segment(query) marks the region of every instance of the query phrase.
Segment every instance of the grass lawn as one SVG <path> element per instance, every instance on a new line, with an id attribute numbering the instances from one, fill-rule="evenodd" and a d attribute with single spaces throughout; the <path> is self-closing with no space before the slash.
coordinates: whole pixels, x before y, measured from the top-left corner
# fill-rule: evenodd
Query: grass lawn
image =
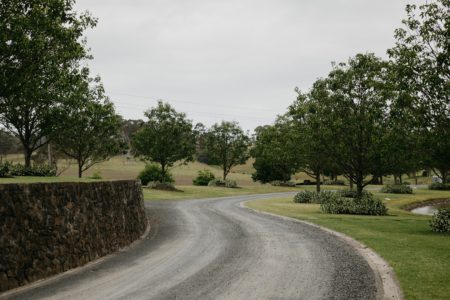
<path id="1" fill-rule="evenodd" d="M 365 244 L 381 255 L 394 269 L 399 280 L 406 299 L 450 299 L 450 234 L 439 234 L 431 232 L 428 223 L 430 217 L 415 215 L 401 209 L 405 205 L 430 199 L 437 199 L 450 198 L 450 191 L 415 190 L 413 195 L 375 194 L 383 199 L 390 199 L 385 201 L 389 209 L 389 216 L 372 216 L 332 215 L 321 213 L 319 204 L 296 204 L 292 202 L 292 198 L 285 198 L 266 200 L 259 200 L 248 202 L 247 206 L 256 209 L 308 221 L 346 234 Z"/>

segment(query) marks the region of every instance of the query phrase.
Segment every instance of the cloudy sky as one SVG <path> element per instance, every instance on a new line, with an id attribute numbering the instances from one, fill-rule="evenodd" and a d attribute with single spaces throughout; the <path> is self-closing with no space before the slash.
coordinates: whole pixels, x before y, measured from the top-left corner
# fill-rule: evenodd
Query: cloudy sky
<path id="1" fill-rule="evenodd" d="M 101 76 L 109 96 L 115 102 L 118 112 L 127 118 L 143 118 L 143 111 L 155 105 L 159 98 L 170 103 L 178 110 L 184 112 L 195 122 L 202 122 L 208 125 L 224 120 L 237 121 L 246 129 L 251 130 L 259 125 L 272 123 L 278 114 L 284 113 L 287 107 L 297 97 L 293 89 L 297 86 L 306 91 L 316 79 L 327 75 L 332 61 L 343 61 L 359 52 L 373 52 L 384 58 L 386 49 L 394 44 L 393 30 L 401 25 L 405 4 L 425 2 L 417 0 L 243 0 L 77 0 L 77 10 L 88 10 L 100 20 L 96 28 L 87 32 L 88 44 L 94 57 L 90 64 L 93 73 Z"/>

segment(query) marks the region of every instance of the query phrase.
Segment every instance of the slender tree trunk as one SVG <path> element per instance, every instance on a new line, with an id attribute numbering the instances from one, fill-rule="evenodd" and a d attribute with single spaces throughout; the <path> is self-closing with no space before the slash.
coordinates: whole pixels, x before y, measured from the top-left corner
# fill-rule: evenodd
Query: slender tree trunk
<path id="1" fill-rule="evenodd" d="M 228 173 L 227 170 L 226 166 L 224 166 L 223 169 L 223 179 L 225 182 Z"/>
<path id="2" fill-rule="evenodd" d="M 321 188 L 320 179 L 320 173 L 318 173 L 320 172 L 316 173 L 316 190 L 319 194 Z"/>
<path id="3" fill-rule="evenodd" d="M 24 151 L 25 167 L 29 168 L 30 166 L 31 168 L 31 162 L 32 152 L 28 147 L 24 147 Z"/>
<path id="4" fill-rule="evenodd" d="M 363 185 L 363 181 L 364 179 L 362 175 L 360 174 L 358 174 L 356 179 L 357 193 L 358 196 L 361 196 L 363 191 L 364 186 Z"/>
<path id="5" fill-rule="evenodd" d="M 403 183 L 402 178 L 402 174 L 400 174 L 399 177 L 399 183 L 402 184 Z"/>
<path id="6" fill-rule="evenodd" d="M 161 164 L 161 182 L 165 182 L 166 176 L 166 165 L 163 161 Z"/>
<path id="7" fill-rule="evenodd" d="M 81 178 L 82 178 L 83 169 L 82 168 L 82 164 L 80 160 L 78 160 L 78 177 Z"/>
<path id="8" fill-rule="evenodd" d="M 351 180 L 349 180 L 350 188 L 350 190 L 353 190 L 353 181 Z"/>
<path id="9" fill-rule="evenodd" d="M 383 176 L 380 176 L 379 179 L 380 184 L 383 185 Z"/>

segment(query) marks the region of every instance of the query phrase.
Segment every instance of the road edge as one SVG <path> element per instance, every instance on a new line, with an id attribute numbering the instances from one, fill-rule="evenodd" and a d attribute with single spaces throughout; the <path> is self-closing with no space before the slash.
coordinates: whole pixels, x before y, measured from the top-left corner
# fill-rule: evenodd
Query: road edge
<path id="1" fill-rule="evenodd" d="M 7 298 L 19 293 L 25 292 L 28 290 L 34 289 L 65 277 L 82 272 L 99 264 L 119 254 L 120 253 L 128 251 L 133 248 L 139 245 L 142 241 L 150 236 L 152 227 L 150 220 L 147 214 L 147 226 L 145 232 L 137 239 L 130 244 L 114 252 L 98 258 L 83 265 L 49 277 L 40 279 L 36 281 L 14 289 L 9 290 L 3 293 L 0 293 L 0 299 Z"/>
<path id="2" fill-rule="evenodd" d="M 404 300 L 404 296 L 394 270 L 392 268 L 382 257 L 369 247 L 347 235 L 313 223 L 306 221 L 285 216 L 275 214 L 255 209 L 247 206 L 247 203 L 255 200 L 247 200 L 239 203 L 239 206 L 257 213 L 279 218 L 286 220 L 304 224 L 324 231 L 344 241 L 358 252 L 366 261 L 375 274 L 377 290 L 377 299 L 382 300 Z"/>

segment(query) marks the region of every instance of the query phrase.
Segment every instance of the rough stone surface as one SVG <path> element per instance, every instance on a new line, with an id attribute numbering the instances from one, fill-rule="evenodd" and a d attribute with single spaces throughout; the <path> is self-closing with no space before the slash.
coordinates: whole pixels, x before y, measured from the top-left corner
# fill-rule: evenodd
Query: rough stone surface
<path id="1" fill-rule="evenodd" d="M 147 223 L 141 186 L 138 181 L 113 181 L 111 182 L 76 183 L 2 184 L 0 190 L 0 292 L 8 290 L 79 266 L 125 247 L 140 237 L 146 231 Z"/>

